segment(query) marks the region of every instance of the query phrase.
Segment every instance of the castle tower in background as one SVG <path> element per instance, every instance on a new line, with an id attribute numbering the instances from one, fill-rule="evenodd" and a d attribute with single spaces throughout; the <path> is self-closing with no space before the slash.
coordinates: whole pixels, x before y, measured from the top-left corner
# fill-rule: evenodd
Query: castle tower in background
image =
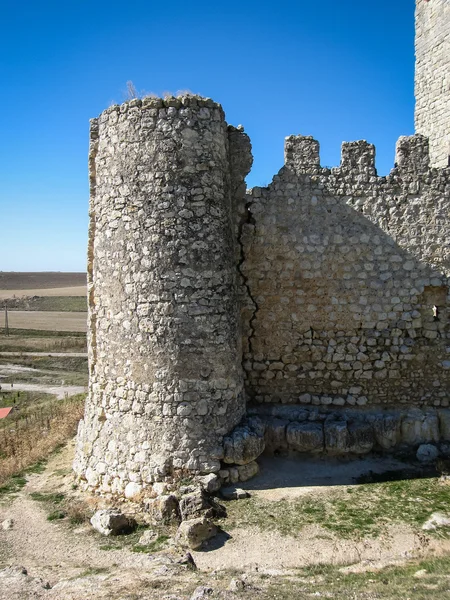
<path id="1" fill-rule="evenodd" d="M 416 53 L 415 90 L 416 103 L 415 112 L 415 124 L 416 132 L 429 137 L 431 166 L 443 168 L 449 166 L 450 146 L 450 0 L 416 0 L 416 28 L 415 49 Z"/>

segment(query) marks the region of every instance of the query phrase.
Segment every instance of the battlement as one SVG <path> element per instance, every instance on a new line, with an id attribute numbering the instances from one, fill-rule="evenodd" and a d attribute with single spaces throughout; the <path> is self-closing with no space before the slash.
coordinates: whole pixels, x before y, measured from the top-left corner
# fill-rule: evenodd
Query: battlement
<path id="1" fill-rule="evenodd" d="M 341 161 L 339 166 L 332 169 L 322 168 L 320 164 L 320 143 L 311 136 L 291 135 L 285 138 L 285 167 L 290 171 L 299 175 L 303 174 L 316 175 L 338 174 L 350 176 L 365 175 L 369 177 L 377 177 L 375 162 L 376 151 L 375 146 L 364 140 L 352 142 L 343 142 L 341 148 Z M 419 133 L 411 136 L 401 136 L 397 142 L 395 152 L 395 164 L 393 168 L 395 172 L 399 171 L 417 176 L 429 174 L 430 165 L 429 139 Z M 448 173 L 448 167 L 443 167 L 437 170 Z"/>

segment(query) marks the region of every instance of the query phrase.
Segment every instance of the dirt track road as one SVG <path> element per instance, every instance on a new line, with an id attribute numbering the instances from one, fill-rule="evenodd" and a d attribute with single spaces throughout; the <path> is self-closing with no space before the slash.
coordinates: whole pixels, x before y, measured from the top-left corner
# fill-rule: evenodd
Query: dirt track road
<path id="1" fill-rule="evenodd" d="M 35 352 L 5 351 L 0 353 L 0 357 L 22 357 L 20 356 L 28 357 L 54 357 L 83 358 L 87 358 L 87 353 L 82 353 L 70 352 L 66 353 L 60 352 Z"/>

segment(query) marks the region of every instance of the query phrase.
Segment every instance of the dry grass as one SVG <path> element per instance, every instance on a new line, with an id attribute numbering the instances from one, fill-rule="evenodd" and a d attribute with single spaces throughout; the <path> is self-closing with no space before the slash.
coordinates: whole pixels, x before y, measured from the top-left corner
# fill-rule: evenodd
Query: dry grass
<path id="1" fill-rule="evenodd" d="M 0 430 L 0 486 L 6 483 L 8 479 L 22 472 L 32 465 L 47 457 L 54 450 L 74 435 L 79 421 L 83 415 L 85 394 L 71 397 L 63 401 L 52 401 L 30 407 L 7 417 L 8 421 Z"/>
<path id="2" fill-rule="evenodd" d="M 9 321 L 9 327 L 12 329 L 42 330 L 72 332 L 86 332 L 87 328 L 87 317 L 86 312 L 43 311 L 9 311 L 8 315 Z"/>

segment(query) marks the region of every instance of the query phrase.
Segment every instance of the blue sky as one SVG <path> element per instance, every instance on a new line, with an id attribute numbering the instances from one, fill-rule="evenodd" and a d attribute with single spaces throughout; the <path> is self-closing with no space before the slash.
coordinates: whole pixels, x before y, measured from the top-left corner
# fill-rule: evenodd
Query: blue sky
<path id="1" fill-rule="evenodd" d="M 414 0 L 246 0 L 219 2 L 162 1 L 28 0 L 1 0 L 0 45 L 0 80 L 3 89 L 0 114 L 0 270 L 38 270 L 85 271 L 86 260 L 88 187 L 87 178 L 88 121 L 114 102 L 122 103 L 127 80 L 132 80 L 137 89 L 157 93 L 187 89 L 221 102 L 231 125 L 243 124 L 253 143 L 254 166 L 247 179 L 249 186 L 268 184 L 283 163 L 283 140 L 289 134 L 312 135 L 320 141 L 322 166 L 338 166 L 341 142 L 364 139 L 376 144 L 378 172 L 383 175 L 392 168 L 396 138 L 413 133 L 414 21 Z"/>

